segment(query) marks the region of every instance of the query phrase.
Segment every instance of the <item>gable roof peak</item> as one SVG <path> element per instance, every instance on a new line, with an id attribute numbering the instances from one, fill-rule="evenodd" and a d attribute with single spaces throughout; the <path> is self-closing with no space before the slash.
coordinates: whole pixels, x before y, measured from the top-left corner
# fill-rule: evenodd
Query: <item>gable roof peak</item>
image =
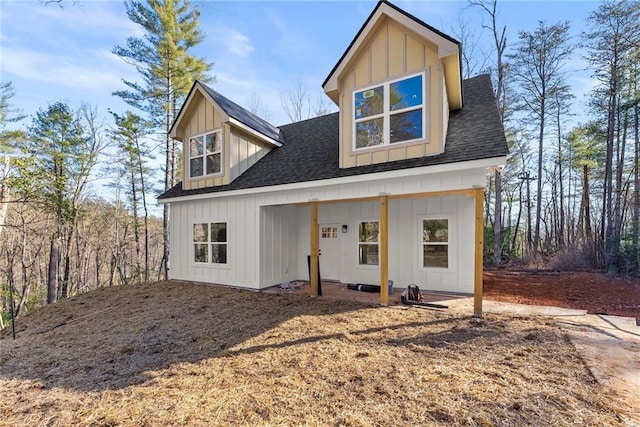
<path id="1" fill-rule="evenodd" d="M 338 79 L 353 60 L 355 55 L 370 33 L 382 19 L 389 18 L 409 28 L 437 45 L 439 58 L 457 56 L 458 69 L 460 67 L 460 57 L 461 43 L 457 40 L 386 0 L 380 0 L 357 33 L 341 57 L 322 84 L 323 89 L 333 101 L 337 103 Z M 456 83 L 461 86 L 461 70 L 456 73 L 460 82 Z"/>
<path id="2" fill-rule="evenodd" d="M 229 117 L 234 119 L 253 130 L 277 142 L 280 142 L 280 132 L 279 128 L 275 126 L 222 95 L 202 82 L 196 81 L 213 100 Z"/>
<path id="3" fill-rule="evenodd" d="M 222 111 L 223 121 L 228 121 L 234 125 L 245 130 L 276 146 L 281 146 L 280 129 L 217 92 L 201 81 L 196 80 L 193 84 L 180 110 L 173 123 L 169 132 L 171 137 L 181 139 L 178 135 L 180 134 L 179 125 L 185 118 L 187 114 L 188 107 L 196 93 L 199 93 L 211 102 Z"/>

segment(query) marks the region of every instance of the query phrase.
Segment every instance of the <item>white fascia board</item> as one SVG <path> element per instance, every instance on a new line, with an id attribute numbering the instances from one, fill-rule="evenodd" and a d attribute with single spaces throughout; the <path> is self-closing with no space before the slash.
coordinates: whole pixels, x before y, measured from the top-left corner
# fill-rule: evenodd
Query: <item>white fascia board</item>
<path id="1" fill-rule="evenodd" d="M 440 59 L 447 56 L 459 54 L 459 46 L 455 43 L 449 40 L 389 6 L 381 3 L 380 7 L 371 18 L 354 43 L 331 76 L 324 87 L 324 92 L 330 92 L 338 89 L 338 78 L 352 59 L 354 55 L 371 31 L 381 18 L 385 15 L 437 45 L 438 49 L 438 56 Z"/>
<path id="2" fill-rule="evenodd" d="M 458 54 L 459 50 L 458 45 L 426 27 L 396 10 L 386 6 L 384 12 L 386 15 L 430 41 L 434 43 L 438 46 L 438 54 L 439 58 L 455 54 Z"/>
<path id="3" fill-rule="evenodd" d="M 167 203 L 227 197 L 243 196 L 285 191 L 304 189 L 309 189 L 368 181 L 410 177 L 475 169 L 495 167 L 506 163 L 506 156 L 502 156 L 485 159 L 431 166 L 420 167 L 344 177 L 295 183 L 227 191 L 190 195 L 158 200 L 158 203 L 163 204 Z"/>
<path id="4" fill-rule="evenodd" d="M 239 128 L 248 133 L 277 147 L 281 147 L 282 143 L 267 136 L 251 128 L 243 123 L 232 117 L 229 117 L 228 121 L 233 125 Z"/>
<path id="5" fill-rule="evenodd" d="M 202 86 L 200 82 L 196 82 L 193 89 L 189 94 L 186 100 L 185 100 L 177 118 L 175 119 L 171 129 L 170 135 L 171 139 L 176 137 L 179 122 L 183 120 L 187 110 L 187 106 L 191 103 L 196 91 L 200 93 L 203 97 L 214 105 L 218 109 L 221 114 L 221 121 L 223 122 L 227 121 L 229 117 L 226 113 L 213 99 Z"/>

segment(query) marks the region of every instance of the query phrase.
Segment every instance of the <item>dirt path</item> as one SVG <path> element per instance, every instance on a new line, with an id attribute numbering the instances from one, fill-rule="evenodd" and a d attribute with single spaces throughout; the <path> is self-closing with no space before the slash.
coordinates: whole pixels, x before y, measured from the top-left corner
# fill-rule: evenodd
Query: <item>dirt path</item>
<path id="1" fill-rule="evenodd" d="M 621 411 L 627 418 L 629 425 L 634 426 L 640 426 L 640 327 L 636 326 L 634 319 L 625 317 L 594 315 L 586 315 L 578 317 L 557 318 L 557 323 L 564 329 L 568 331 L 572 341 L 585 360 L 591 371 L 599 382 L 613 391 L 625 407 Z"/>
<path id="2" fill-rule="evenodd" d="M 627 424 L 631 427 L 640 427 L 640 326 L 636 326 L 635 317 L 628 317 L 587 314 L 587 309 L 566 308 L 536 304 L 521 304 L 490 300 L 485 300 L 483 306 L 485 313 L 506 313 L 518 316 L 540 316 L 552 318 L 555 323 L 566 332 L 592 374 L 602 387 L 603 393 L 611 393 L 620 406 L 618 410 L 624 417 Z M 472 308 L 473 302 L 471 298 L 454 301 L 447 301 L 450 311 L 468 313 Z M 505 299 L 516 300 L 524 297 L 516 295 L 503 294 Z"/>

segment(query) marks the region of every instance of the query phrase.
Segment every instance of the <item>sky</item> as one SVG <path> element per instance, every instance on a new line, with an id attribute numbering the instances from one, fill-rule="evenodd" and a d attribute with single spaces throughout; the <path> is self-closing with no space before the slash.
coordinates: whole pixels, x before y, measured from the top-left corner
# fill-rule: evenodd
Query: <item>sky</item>
<path id="1" fill-rule="evenodd" d="M 321 85 L 376 5 L 376 1 L 192 1 L 200 10 L 200 25 L 206 39 L 192 52 L 215 64 L 210 73 L 215 79 L 212 88 L 246 108 L 257 99 L 261 115 L 276 126 L 290 122 L 281 105 L 281 94 L 291 91 L 299 79 L 308 89 L 314 104 L 324 96 Z M 17 95 L 12 100 L 13 106 L 30 116 L 58 100 L 76 106 L 83 102 L 97 106 L 99 115 L 107 118 L 107 109 L 120 113 L 131 108 L 111 93 L 125 88 L 122 79 L 134 81 L 139 79 L 134 68 L 112 53 L 114 46 L 125 46 L 126 38 L 143 36 L 141 29 L 127 18 L 124 1 L 63 0 L 61 9 L 56 3 L 45 5 L 39 0 L 0 0 L 0 81 L 12 81 Z M 498 24 L 507 26 L 508 46 L 516 43 L 518 30 L 533 31 L 540 21 L 552 24 L 562 20 L 569 20 L 574 41 L 578 40 L 588 14 L 599 6 L 596 1 L 527 1 L 501 0 L 499 4 Z M 480 44 L 489 47 L 492 35 L 482 30 L 482 14 L 462 1 L 401 0 L 391 2 L 447 34 L 455 34 L 458 20 L 463 20 Z M 570 83 L 577 97 L 573 108 L 580 115 L 588 92 L 593 86 L 585 61 L 577 54 L 567 66 Z"/>

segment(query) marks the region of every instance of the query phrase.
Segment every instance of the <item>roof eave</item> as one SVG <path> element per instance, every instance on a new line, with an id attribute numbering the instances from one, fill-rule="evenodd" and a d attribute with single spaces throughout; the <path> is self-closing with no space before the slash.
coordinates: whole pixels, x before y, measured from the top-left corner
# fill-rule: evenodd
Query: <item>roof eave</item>
<path id="1" fill-rule="evenodd" d="M 169 134 L 170 137 L 177 140 L 182 141 L 184 136 L 180 132 L 180 123 L 184 120 L 188 110 L 188 107 L 191 103 L 196 93 L 200 93 L 207 100 L 217 107 L 222 114 L 221 121 L 224 122 L 228 121 L 230 117 L 228 115 L 214 100 L 199 81 L 195 81 L 188 95 L 170 129 Z"/>
<path id="2" fill-rule="evenodd" d="M 323 83 L 322 85 L 325 92 L 335 102 L 337 98 L 335 94 L 339 91 L 338 82 L 340 77 L 345 69 L 351 62 L 355 54 L 366 39 L 371 30 L 375 27 L 378 22 L 386 16 L 398 22 L 437 45 L 439 58 L 442 59 L 454 55 L 459 63 L 460 42 L 432 27 L 419 19 L 388 2 L 383 0 L 379 2 L 376 7 L 369 16 L 339 60 Z M 461 88 L 461 73 L 458 69 L 458 81 L 457 85 Z"/>

